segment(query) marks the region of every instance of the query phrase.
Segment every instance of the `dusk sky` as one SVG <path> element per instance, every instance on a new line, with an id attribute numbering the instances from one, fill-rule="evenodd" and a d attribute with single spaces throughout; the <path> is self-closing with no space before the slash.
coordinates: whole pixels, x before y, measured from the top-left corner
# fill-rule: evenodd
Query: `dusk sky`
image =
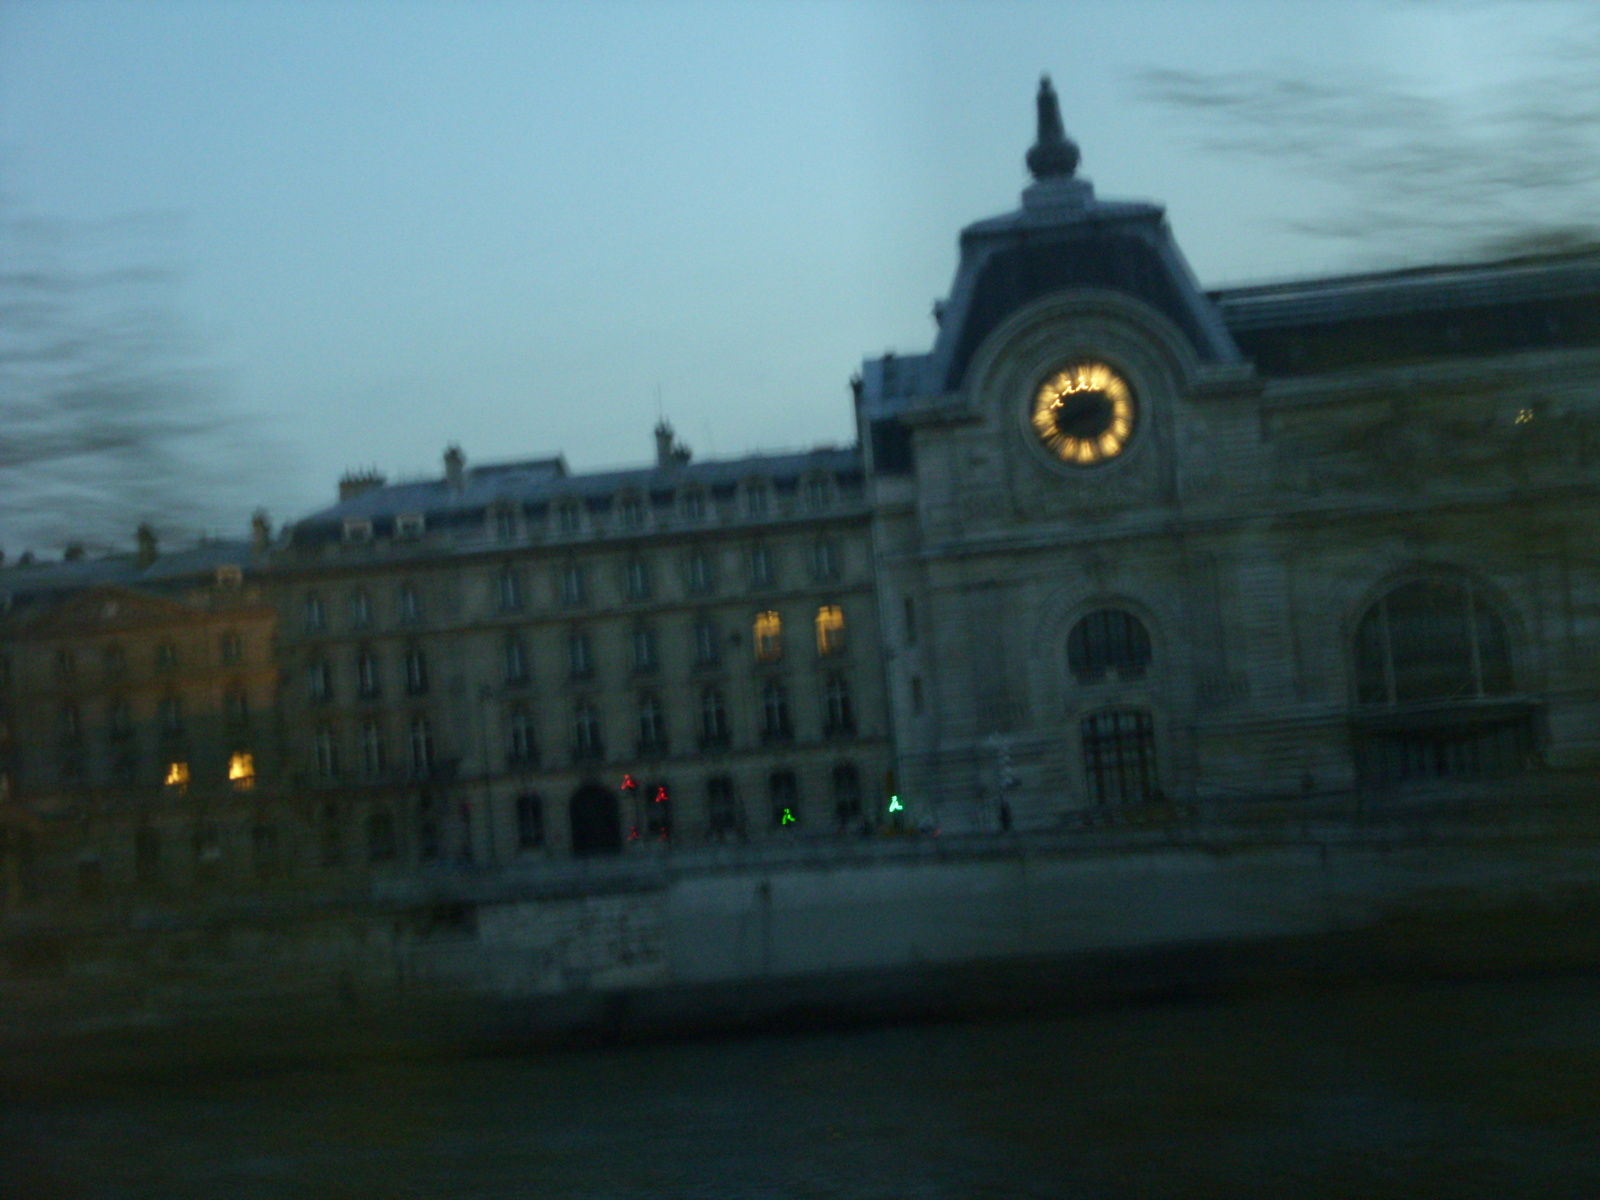
<path id="1" fill-rule="evenodd" d="M 257 503 L 288 520 L 331 501 L 343 470 L 374 465 L 394 478 L 437 472 L 445 445 L 458 441 L 472 463 L 563 453 L 576 471 L 647 462 L 658 403 L 699 458 L 852 441 L 847 382 L 864 356 L 928 348 L 932 302 L 949 288 L 962 225 L 1017 207 L 1039 73 L 1050 72 L 1098 195 L 1164 201 L 1179 242 L 1205 286 L 1333 272 L 1414 259 L 1431 248 L 1379 236 L 1353 247 L 1294 229 L 1349 199 L 1290 158 L 1220 152 L 1204 119 L 1151 95 L 1151 71 L 1272 72 L 1291 78 L 1386 81 L 1438 99 L 1470 130 L 1486 88 L 1516 86 L 1581 19 L 1586 6 L 1554 3 L 880 3 L 29 3 L 0 7 L 0 192 L 11 211 L 89 223 L 144 213 L 162 217 L 158 249 L 182 275 L 171 301 L 219 412 L 246 415 L 229 450 L 249 453 L 256 473 L 207 497 L 212 532 L 239 536 Z"/>

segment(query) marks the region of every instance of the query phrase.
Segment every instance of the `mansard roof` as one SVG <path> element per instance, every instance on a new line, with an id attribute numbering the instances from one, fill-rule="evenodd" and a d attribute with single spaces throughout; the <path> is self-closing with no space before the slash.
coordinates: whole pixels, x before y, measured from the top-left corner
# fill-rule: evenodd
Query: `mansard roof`
<path id="1" fill-rule="evenodd" d="M 763 479 L 781 489 L 806 477 L 822 475 L 845 481 L 862 476 L 862 460 L 857 448 L 823 447 L 803 452 L 755 455 L 734 459 L 684 463 L 570 475 L 559 458 L 465 467 L 458 486 L 447 477 L 373 487 L 294 523 L 290 544 L 301 546 L 319 543 L 342 534 L 346 520 L 372 520 L 375 534 L 384 532 L 397 516 L 420 515 L 431 525 L 483 521 L 490 509 L 501 505 L 532 511 L 569 498 L 594 509 L 608 506 L 614 498 L 631 493 L 661 503 L 685 489 L 699 487 L 715 493 L 732 489 L 747 481 Z"/>
<path id="2" fill-rule="evenodd" d="M 1461 265 L 1448 265 L 1218 290 L 1210 294 L 1242 350 L 1265 375 L 1296 375 L 1433 358 L 1600 345 L 1600 253 L 1589 251 L 1563 256 Z"/>

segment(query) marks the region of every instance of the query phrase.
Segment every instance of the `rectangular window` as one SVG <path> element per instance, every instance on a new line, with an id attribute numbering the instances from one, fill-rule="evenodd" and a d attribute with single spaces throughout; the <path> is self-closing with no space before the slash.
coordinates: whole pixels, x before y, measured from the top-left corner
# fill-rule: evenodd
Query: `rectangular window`
<path id="1" fill-rule="evenodd" d="M 593 761 L 603 757 L 603 745 L 598 713 L 591 704 L 581 700 L 574 706 L 573 719 L 573 748 L 574 758 L 579 761 Z"/>
<path id="2" fill-rule="evenodd" d="M 523 602 L 522 595 L 521 578 L 514 570 L 507 568 L 501 572 L 498 578 L 498 588 L 499 608 L 502 613 L 520 611 Z"/>
<path id="3" fill-rule="evenodd" d="M 797 778 L 793 769 L 784 769 L 772 773 L 768 779 L 769 803 L 773 826 L 778 829 L 799 824 L 800 809 Z"/>
<path id="4" fill-rule="evenodd" d="M 427 775 L 431 772 L 434 760 L 434 748 L 430 723 L 425 716 L 419 715 L 413 718 L 410 731 L 410 742 L 411 764 L 413 774 L 420 777 Z"/>
<path id="5" fill-rule="evenodd" d="M 362 725 L 362 746 L 363 768 L 367 777 L 373 779 L 381 778 L 385 773 L 387 767 L 386 754 L 386 747 L 381 724 L 375 720 L 369 720 Z"/>
<path id="6" fill-rule="evenodd" d="M 845 624 L 842 608 L 836 605 L 825 605 L 818 608 L 815 620 L 817 654 L 823 657 L 836 655 L 843 652 L 845 644 Z"/>
<path id="7" fill-rule="evenodd" d="M 648 565 L 641 557 L 628 560 L 625 570 L 625 589 L 628 600 L 637 601 L 649 599 L 652 593 L 652 580 Z"/>
<path id="8" fill-rule="evenodd" d="M 255 767 L 252 753 L 240 751 L 230 755 L 228 773 L 229 784 L 235 791 L 247 791 L 253 789 L 255 782 Z"/>
<path id="9" fill-rule="evenodd" d="M 772 586 L 776 583 L 774 561 L 769 548 L 763 544 L 756 544 L 750 548 L 748 562 L 751 587 L 763 588 Z"/>
<path id="10" fill-rule="evenodd" d="M 818 581 L 833 581 L 838 579 L 840 572 L 837 545 L 831 540 L 820 540 L 813 544 L 813 576 Z"/>
<path id="11" fill-rule="evenodd" d="M 581 516 L 578 504 L 571 502 L 560 504 L 557 510 L 558 526 L 561 533 L 565 535 L 575 535 L 580 531 L 581 523 Z"/>
<path id="12" fill-rule="evenodd" d="M 720 658 L 720 637 L 717 623 L 712 618 L 698 618 L 694 624 L 695 666 L 706 667 L 717 665 Z"/>
<path id="13" fill-rule="evenodd" d="M 337 779 L 339 766 L 336 740 L 333 728 L 325 725 L 317 728 L 314 734 L 314 759 L 317 776 L 325 780 Z"/>
<path id="14" fill-rule="evenodd" d="M 402 622 L 414 624 L 420 622 L 422 618 L 420 597 L 415 587 L 409 583 L 400 585 L 399 596 L 399 611 Z"/>
<path id="15" fill-rule="evenodd" d="M 763 683 L 762 704 L 762 737 L 764 742 L 785 741 L 792 739 L 792 728 L 790 720 L 786 689 L 781 680 L 768 679 Z"/>
<path id="16" fill-rule="evenodd" d="M 351 595 L 349 601 L 349 620 L 352 628 L 361 629 L 368 627 L 371 622 L 371 607 L 369 593 L 364 588 L 355 590 Z"/>
<path id="17" fill-rule="evenodd" d="M 160 699 L 158 710 L 160 729 L 163 735 L 170 737 L 181 735 L 184 727 L 182 700 L 174 695 Z"/>
<path id="18" fill-rule="evenodd" d="M 709 555 L 702 551 L 694 551 L 689 556 L 688 567 L 689 590 L 695 595 L 708 595 L 715 591 L 716 583 L 713 562 Z"/>
<path id="19" fill-rule="evenodd" d="M 762 662 L 775 662 L 783 657 L 782 625 L 781 615 L 777 611 L 768 610 L 757 615 L 753 624 L 753 646 L 756 659 Z"/>
<path id="20" fill-rule="evenodd" d="M 541 848 L 545 842 L 544 817 L 541 798 L 535 793 L 523 793 L 516 798 L 516 808 L 518 849 L 526 851 Z"/>
<path id="21" fill-rule="evenodd" d="M 247 725 L 249 721 L 248 699 L 246 691 L 239 684 L 229 687 L 224 693 L 224 717 L 227 725 L 235 728 Z"/>
<path id="22" fill-rule="evenodd" d="M 538 752 L 532 711 L 518 704 L 507 712 L 507 754 L 508 764 L 515 767 L 537 766 Z"/>
<path id="23" fill-rule="evenodd" d="M 586 599 L 586 582 L 582 567 L 577 564 L 565 564 L 561 570 L 560 581 L 561 599 L 563 604 L 570 607 L 582 605 Z"/>
<path id="24" fill-rule="evenodd" d="M 625 530 L 636 531 L 643 529 L 645 522 L 645 509 L 642 499 L 635 495 L 630 495 L 623 498 L 620 505 L 621 524 Z"/>
<path id="25" fill-rule="evenodd" d="M 378 696 L 380 691 L 378 670 L 376 657 L 368 650 L 364 649 L 358 653 L 356 662 L 358 686 L 358 693 L 364 698 L 372 698 Z"/>
<path id="26" fill-rule="evenodd" d="M 319 595 L 312 593 L 306 595 L 303 600 L 304 628 L 309 632 L 321 632 L 325 626 L 325 612 L 322 600 Z"/>
<path id="27" fill-rule="evenodd" d="M 836 820 L 841 828 L 861 818 L 863 814 L 859 775 L 856 766 L 849 764 L 842 764 L 834 768 L 832 776 Z"/>
<path id="28" fill-rule="evenodd" d="M 831 674 L 826 680 L 824 690 L 824 735 L 832 737 L 846 737 L 855 734 L 855 725 L 848 681 L 843 674 Z"/>
<path id="29" fill-rule="evenodd" d="M 331 698 L 333 689 L 331 665 L 326 660 L 316 659 L 307 665 L 307 689 L 309 697 L 314 701 L 325 701 Z"/>
<path id="30" fill-rule="evenodd" d="M 517 534 L 517 526 L 516 513 L 513 508 L 503 506 L 496 509 L 494 514 L 495 532 L 497 539 L 504 541 L 513 540 Z"/>
<path id="31" fill-rule="evenodd" d="M 638 626 L 633 632 L 633 666 L 635 671 L 644 672 L 651 672 L 657 669 L 656 639 L 654 630 L 647 626 Z"/>
<path id="32" fill-rule="evenodd" d="M 429 685 L 426 659 L 423 651 L 416 646 L 406 650 L 405 663 L 407 693 L 414 695 L 421 695 L 427 693 Z"/>
<path id="33" fill-rule="evenodd" d="M 704 518 L 706 511 L 705 493 L 697 488 L 684 492 L 682 499 L 682 507 L 685 518 L 691 521 L 698 521 Z"/>
<path id="34" fill-rule="evenodd" d="M 509 634 L 504 644 L 504 658 L 505 680 L 508 685 L 522 685 L 527 683 L 530 675 L 525 647 L 520 637 Z"/>
<path id="35" fill-rule="evenodd" d="M 404 540 L 411 540 L 420 538 L 425 531 L 425 519 L 423 514 L 401 514 L 395 517 L 395 537 Z"/>
<path id="36" fill-rule="evenodd" d="M 169 641 L 163 641 L 156 647 L 155 664 L 158 671 L 170 671 L 175 670 L 178 664 L 178 650 L 176 645 Z"/>
<path id="37" fill-rule="evenodd" d="M 569 676 L 573 679 L 589 679 L 593 673 L 593 664 L 590 639 L 586 632 L 579 630 L 569 632 L 567 640 L 567 648 L 569 664 Z"/>
<path id="38" fill-rule="evenodd" d="M 701 697 L 701 748 L 725 747 L 731 741 L 724 697 L 719 688 L 711 687 L 704 690 Z"/>
<path id="39" fill-rule="evenodd" d="M 757 482 L 746 485 L 745 491 L 746 511 L 749 516 L 755 518 L 761 517 L 767 514 L 769 506 L 769 493 L 765 484 Z"/>
<path id="40" fill-rule="evenodd" d="M 240 635 L 236 632 L 229 631 L 223 634 L 220 641 L 221 660 L 228 665 L 237 664 L 242 658 L 242 645 Z"/>
<path id="41" fill-rule="evenodd" d="M 365 542 L 371 541 L 373 533 L 372 523 L 370 519 L 360 518 L 346 518 L 343 524 L 343 531 L 344 541 L 348 543 Z"/>
<path id="42" fill-rule="evenodd" d="M 716 776 L 707 780 L 706 789 L 708 821 L 710 836 L 720 839 L 737 833 L 739 826 L 738 814 L 732 780 L 725 776 Z"/>
<path id="43" fill-rule="evenodd" d="M 905 643 L 908 647 L 916 645 L 918 634 L 915 607 L 913 598 L 908 596 L 903 599 L 903 618 Z"/>
<path id="44" fill-rule="evenodd" d="M 638 753 L 644 756 L 663 755 L 668 752 L 668 736 L 665 710 L 660 700 L 652 695 L 642 695 L 639 700 L 639 740 Z"/>

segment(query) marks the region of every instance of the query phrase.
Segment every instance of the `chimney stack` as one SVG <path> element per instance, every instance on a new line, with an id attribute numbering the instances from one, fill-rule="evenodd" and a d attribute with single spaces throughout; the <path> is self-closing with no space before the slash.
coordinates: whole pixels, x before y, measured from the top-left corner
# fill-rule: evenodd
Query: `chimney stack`
<path id="1" fill-rule="evenodd" d="M 451 444 L 443 455 L 446 480 L 453 491 L 460 492 L 464 485 L 465 463 L 465 457 L 459 445 Z"/>
<path id="2" fill-rule="evenodd" d="M 251 518 L 252 547 L 258 553 L 264 552 L 269 545 L 271 534 L 271 524 L 268 514 L 265 509 L 258 509 Z"/>
<path id="3" fill-rule="evenodd" d="M 338 494 L 341 503 L 369 491 L 382 487 L 386 481 L 385 476 L 374 467 L 369 469 L 348 471 L 340 478 Z"/>

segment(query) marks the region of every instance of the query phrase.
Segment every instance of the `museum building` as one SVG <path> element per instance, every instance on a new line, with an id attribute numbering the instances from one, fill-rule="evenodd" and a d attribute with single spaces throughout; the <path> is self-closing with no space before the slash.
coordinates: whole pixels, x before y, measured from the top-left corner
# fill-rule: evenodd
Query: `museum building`
<path id="1" fill-rule="evenodd" d="M 929 353 L 868 359 L 858 384 L 859 435 L 872 497 L 875 561 L 901 792 L 940 825 L 995 822 L 1047 825 L 1132 804 L 1461 787 L 1531 770 L 1592 771 L 1600 706 L 1596 481 L 1600 396 L 1600 259 L 1589 255 L 1399 272 L 1204 293 L 1193 279 L 1158 205 L 1099 200 L 1084 178 L 1045 79 L 1021 209 L 964 230 L 957 273 Z"/>

